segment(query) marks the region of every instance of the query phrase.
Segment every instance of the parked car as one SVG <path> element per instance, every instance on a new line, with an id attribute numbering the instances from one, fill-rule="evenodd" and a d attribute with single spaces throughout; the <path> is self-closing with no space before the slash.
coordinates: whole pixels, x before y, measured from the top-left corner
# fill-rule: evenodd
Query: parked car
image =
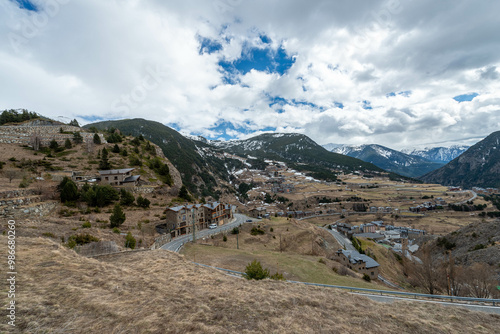
<path id="1" fill-rule="evenodd" d="M 253 220 L 250 219 L 246 220 L 246 222 L 253 222 L 251 221 Z"/>
<path id="2" fill-rule="evenodd" d="M 207 227 L 209 227 L 209 229 L 213 229 L 217 228 L 217 224 L 213 224 L 215 223 L 211 224 Z"/>

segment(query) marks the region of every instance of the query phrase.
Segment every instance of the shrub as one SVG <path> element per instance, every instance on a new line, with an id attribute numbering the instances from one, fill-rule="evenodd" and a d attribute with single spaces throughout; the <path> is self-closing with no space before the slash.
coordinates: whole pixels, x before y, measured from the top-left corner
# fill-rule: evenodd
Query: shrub
<path id="1" fill-rule="evenodd" d="M 366 274 L 363 274 L 363 278 L 365 281 L 370 282 L 371 280 L 370 276 Z"/>
<path id="2" fill-rule="evenodd" d="M 249 279 L 261 280 L 269 277 L 269 270 L 267 269 L 263 269 L 261 264 L 258 260 L 254 260 L 246 266 L 245 271 L 245 278 L 251 280 Z"/>
<path id="3" fill-rule="evenodd" d="M 474 246 L 470 251 L 474 251 L 487 248 L 484 244 L 478 244 Z"/>
<path id="4" fill-rule="evenodd" d="M 251 235 L 255 236 L 257 235 L 261 235 L 265 234 L 265 231 L 259 228 L 253 227 L 251 230 Z"/>
<path id="5" fill-rule="evenodd" d="M 64 145 L 64 146 L 66 149 L 70 149 L 72 148 L 72 144 L 70 140 L 68 139 L 66 139 Z"/>
<path id="6" fill-rule="evenodd" d="M 143 198 L 140 194 L 136 201 L 138 206 L 144 208 L 149 208 L 150 204 L 150 202 L 147 198 Z"/>
<path id="7" fill-rule="evenodd" d="M 128 232 L 125 239 L 125 247 L 128 248 L 134 249 L 136 244 L 136 239 L 132 236 L 131 232 Z"/>
<path id="8" fill-rule="evenodd" d="M 120 149 L 118 145 L 116 144 L 115 144 L 112 149 L 111 151 L 114 153 L 120 153 Z"/>
<path id="9" fill-rule="evenodd" d="M 285 279 L 282 273 L 280 273 L 277 272 L 269 277 L 272 279 L 275 280 L 285 281 Z"/>
<path id="10" fill-rule="evenodd" d="M 101 144 L 101 140 L 99 135 L 96 132 L 93 137 L 93 140 L 94 144 L 98 144 L 97 145 Z"/>
<path id="11" fill-rule="evenodd" d="M 58 186 L 58 190 L 60 191 L 60 198 L 62 203 L 75 201 L 79 198 L 79 194 L 78 189 L 76 183 L 69 178 L 65 176 Z"/>
<path id="12" fill-rule="evenodd" d="M 44 232 L 46 233 L 42 233 L 42 236 L 52 238 L 56 238 L 54 234 L 50 232 Z"/>
<path id="13" fill-rule="evenodd" d="M 115 226 L 112 230 L 113 233 L 120 234 L 121 233 L 119 229 L 116 227 Z"/>
<path id="14" fill-rule="evenodd" d="M 227 242 L 227 237 L 225 234 L 223 237 L 223 241 L 226 242 Z"/>
<path id="15" fill-rule="evenodd" d="M 113 212 L 110 217 L 110 222 L 111 228 L 118 227 L 123 224 L 126 219 L 126 217 L 122 210 L 120 205 L 119 204 L 115 204 L 113 211 Z"/>
<path id="16" fill-rule="evenodd" d="M 82 228 L 91 228 L 91 223 L 87 221 L 88 222 L 86 222 L 82 224 Z"/>
<path id="17" fill-rule="evenodd" d="M 59 146 L 56 140 L 54 139 L 50 141 L 49 148 L 52 149 L 57 149 Z"/>
<path id="18" fill-rule="evenodd" d="M 452 242 L 451 242 L 445 237 L 438 237 L 437 241 L 437 245 L 446 249 L 446 250 L 450 250 L 456 247 L 456 244 Z"/>
<path id="19" fill-rule="evenodd" d="M 125 190 L 126 189 L 121 189 L 120 194 L 120 204 L 125 206 L 129 206 L 134 204 L 135 198 L 132 193 Z"/>
<path id="20" fill-rule="evenodd" d="M 238 227 L 234 227 L 231 231 L 231 234 L 235 235 L 233 234 L 239 234 L 239 228 Z"/>
<path id="21" fill-rule="evenodd" d="M 87 234 L 80 234 L 78 235 L 73 235 L 69 237 L 66 246 L 73 249 L 76 245 L 82 245 L 93 242 L 97 242 L 100 240 L 99 239 L 91 235 Z"/>

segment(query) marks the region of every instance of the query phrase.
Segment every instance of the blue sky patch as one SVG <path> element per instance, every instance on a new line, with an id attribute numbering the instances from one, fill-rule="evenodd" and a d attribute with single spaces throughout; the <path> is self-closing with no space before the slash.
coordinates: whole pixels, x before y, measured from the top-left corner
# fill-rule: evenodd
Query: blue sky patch
<path id="1" fill-rule="evenodd" d="M 372 109 L 371 102 L 366 100 L 363 100 L 362 103 L 362 105 L 363 103 L 362 108 L 368 110 Z"/>
<path id="2" fill-rule="evenodd" d="M 259 36 L 262 42 L 262 43 L 267 44 L 271 44 L 272 40 L 267 36 L 265 35 L 261 35 Z"/>
<path id="3" fill-rule="evenodd" d="M 343 103 L 339 102 L 334 101 L 336 102 L 334 102 L 334 107 L 338 108 L 343 109 L 344 107 Z"/>
<path id="4" fill-rule="evenodd" d="M 201 55 L 206 53 L 209 54 L 222 50 L 223 47 L 222 44 L 215 40 L 200 36 L 198 36 L 198 40 L 200 43 L 199 54 Z"/>
<path id="5" fill-rule="evenodd" d="M 474 92 L 474 93 L 458 95 L 458 96 L 453 97 L 454 100 L 460 103 L 461 102 L 471 101 L 480 94 Z"/>
<path id="6" fill-rule="evenodd" d="M 288 56 L 283 46 L 274 51 L 271 47 L 261 48 L 245 45 L 244 46 L 240 58 L 232 62 L 223 60 L 218 63 L 225 72 L 232 74 L 240 74 L 245 75 L 253 69 L 259 71 L 272 73 L 276 73 L 283 75 L 293 65 L 295 61 L 294 57 Z"/>
<path id="7" fill-rule="evenodd" d="M 406 97 L 409 97 L 412 93 L 411 89 L 406 91 L 402 91 L 395 93 L 397 92 L 391 92 L 387 94 L 386 93 L 386 97 L 396 97 L 394 96 L 398 95 Z"/>
<path id="8" fill-rule="evenodd" d="M 31 1 L 27 0 L 10 0 L 18 4 L 20 8 L 25 9 L 31 11 L 38 11 L 38 9 Z"/>

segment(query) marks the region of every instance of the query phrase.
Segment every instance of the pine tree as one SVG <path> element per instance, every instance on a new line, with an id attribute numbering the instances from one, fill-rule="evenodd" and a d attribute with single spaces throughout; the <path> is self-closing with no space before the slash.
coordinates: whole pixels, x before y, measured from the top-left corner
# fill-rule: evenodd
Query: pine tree
<path id="1" fill-rule="evenodd" d="M 126 219 L 126 217 L 119 204 L 115 204 L 113 211 L 113 212 L 110 217 L 110 222 L 111 228 L 118 227 L 123 224 Z"/>
<path id="2" fill-rule="evenodd" d="M 70 140 L 68 139 L 66 139 L 65 142 L 64 146 L 67 150 L 68 149 L 72 148 L 72 144 Z"/>
<path id="3" fill-rule="evenodd" d="M 103 148 L 101 155 L 101 160 L 99 164 L 99 169 L 103 170 L 107 170 L 110 169 L 110 164 L 108 160 L 108 152 L 106 148 Z"/>
<path id="4" fill-rule="evenodd" d="M 97 145 L 101 144 L 101 140 L 99 135 L 96 132 L 93 137 L 93 140 L 94 144 L 98 144 Z"/>

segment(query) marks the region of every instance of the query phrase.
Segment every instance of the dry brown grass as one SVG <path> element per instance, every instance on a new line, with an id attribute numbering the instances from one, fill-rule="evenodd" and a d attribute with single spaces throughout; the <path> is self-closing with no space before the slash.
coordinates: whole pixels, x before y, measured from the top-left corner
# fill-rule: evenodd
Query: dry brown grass
<path id="1" fill-rule="evenodd" d="M 400 302 L 390 305 L 377 303 L 363 297 L 351 295 L 345 292 L 272 281 L 249 281 L 227 276 L 214 270 L 199 267 L 184 260 L 182 256 L 162 250 L 131 254 L 115 259 L 113 263 L 84 258 L 46 239 L 36 238 L 18 238 L 17 327 L 18 333 L 255 333 L 332 333 L 341 332 L 402 333 L 492 333 L 498 330 L 500 316 L 472 312 L 463 309 L 408 302 Z M 3 321 L 0 330 L 7 332 L 11 331 Z M 1 237 L 1 244 L 6 245 L 6 237 Z"/>

